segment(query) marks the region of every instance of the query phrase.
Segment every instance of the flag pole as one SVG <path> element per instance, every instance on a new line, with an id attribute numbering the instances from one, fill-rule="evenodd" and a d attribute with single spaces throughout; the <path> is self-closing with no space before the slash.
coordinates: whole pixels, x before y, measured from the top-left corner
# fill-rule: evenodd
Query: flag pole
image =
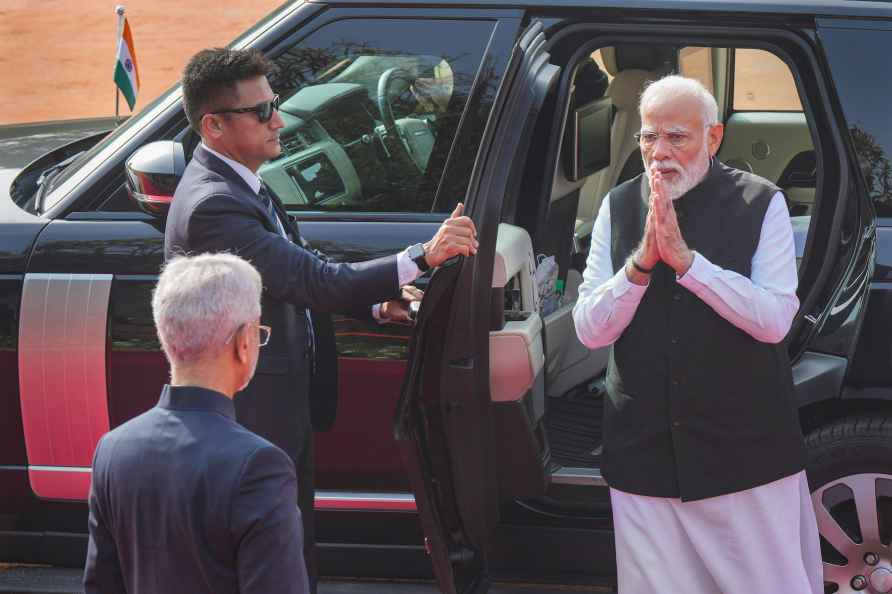
<path id="1" fill-rule="evenodd" d="M 123 30 L 123 26 L 125 15 L 125 5 L 116 5 L 115 10 L 117 17 L 117 30 L 115 50 L 115 58 L 117 63 L 118 49 L 122 38 Z M 115 87 L 115 126 L 119 125 L 119 111 L 120 89 L 116 82 Z"/>

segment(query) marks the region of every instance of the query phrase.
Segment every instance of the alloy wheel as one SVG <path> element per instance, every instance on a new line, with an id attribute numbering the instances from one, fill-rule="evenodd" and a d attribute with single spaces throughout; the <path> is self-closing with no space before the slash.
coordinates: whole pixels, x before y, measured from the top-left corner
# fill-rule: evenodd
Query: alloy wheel
<path id="1" fill-rule="evenodd" d="M 892 517 L 884 517 L 883 509 L 892 499 L 892 475 L 867 473 L 846 476 L 830 482 L 816 490 L 812 495 L 819 532 L 826 543 L 822 543 L 825 592 L 839 594 L 892 594 L 892 550 L 888 545 L 889 534 L 884 529 Z M 827 543 L 833 549 L 828 552 Z"/>

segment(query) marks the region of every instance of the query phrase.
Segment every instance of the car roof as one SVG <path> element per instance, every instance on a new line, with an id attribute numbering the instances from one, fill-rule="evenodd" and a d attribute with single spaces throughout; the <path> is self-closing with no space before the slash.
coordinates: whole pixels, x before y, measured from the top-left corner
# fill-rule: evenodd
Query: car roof
<path id="1" fill-rule="evenodd" d="M 892 2 L 888 0 L 663 0 L 437 0 L 433 1 L 417 0 L 388 0 L 383 3 L 379 0 L 309 0 L 313 2 L 335 5 L 343 4 L 384 6 L 451 7 L 491 8 L 604 8 L 612 9 L 684 11 L 739 13 L 773 13 L 822 16 L 892 18 Z"/>

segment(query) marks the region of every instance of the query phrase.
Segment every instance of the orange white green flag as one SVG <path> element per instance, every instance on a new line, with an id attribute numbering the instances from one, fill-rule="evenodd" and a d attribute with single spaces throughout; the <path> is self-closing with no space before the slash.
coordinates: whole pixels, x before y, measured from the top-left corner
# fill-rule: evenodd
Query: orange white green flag
<path id="1" fill-rule="evenodd" d="M 132 112 L 135 104 L 140 83 L 133 40 L 128 21 L 124 18 L 122 34 L 118 44 L 117 61 L 114 74 L 114 81 L 124 96 Z"/>

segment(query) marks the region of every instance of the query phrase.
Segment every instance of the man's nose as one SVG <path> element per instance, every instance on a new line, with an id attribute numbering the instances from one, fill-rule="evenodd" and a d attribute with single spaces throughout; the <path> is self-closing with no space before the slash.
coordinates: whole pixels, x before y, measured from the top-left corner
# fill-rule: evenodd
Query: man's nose
<path id="1" fill-rule="evenodd" d="M 270 127 L 274 130 L 282 129 L 285 125 L 283 120 L 278 110 L 274 110 L 272 116 L 270 120 Z"/>
<path id="2" fill-rule="evenodd" d="M 672 147 L 665 135 L 661 134 L 657 138 L 652 148 L 652 159 L 659 161 L 665 160 L 671 156 L 672 151 Z"/>

